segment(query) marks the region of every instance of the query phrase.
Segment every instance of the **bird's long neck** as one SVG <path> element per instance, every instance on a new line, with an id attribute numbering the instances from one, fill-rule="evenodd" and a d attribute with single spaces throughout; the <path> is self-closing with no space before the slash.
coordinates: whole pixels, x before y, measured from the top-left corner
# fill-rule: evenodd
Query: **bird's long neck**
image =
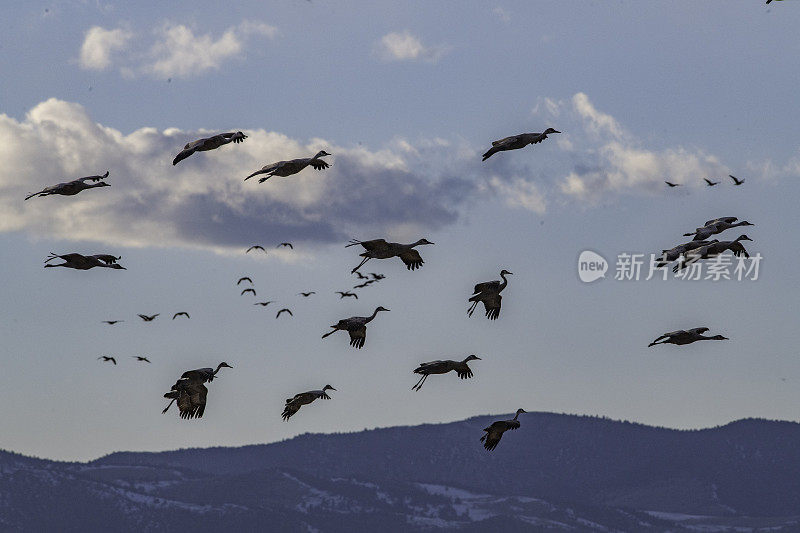
<path id="1" fill-rule="evenodd" d="M 517 420 L 520 413 L 518 412 L 517 412 L 514 417 L 513 420 L 515 421 Z"/>
<path id="2" fill-rule="evenodd" d="M 365 322 L 366 323 L 371 322 L 376 316 L 379 311 L 379 310 L 377 307 L 374 312 L 369 316 Z"/>
<path id="3" fill-rule="evenodd" d="M 502 271 L 500 275 L 503 281 L 500 285 L 499 287 L 499 291 L 498 292 L 503 290 L 507 286 L 508 282 L 506 276 L 507 275 L 503 272 Z"/>
<path id="4" fill-rule="evenodd" d="M 221 368 L 222 366 L 222 364 L 220 364 L 213 373 L 214 377 L 216 375 Z"/>

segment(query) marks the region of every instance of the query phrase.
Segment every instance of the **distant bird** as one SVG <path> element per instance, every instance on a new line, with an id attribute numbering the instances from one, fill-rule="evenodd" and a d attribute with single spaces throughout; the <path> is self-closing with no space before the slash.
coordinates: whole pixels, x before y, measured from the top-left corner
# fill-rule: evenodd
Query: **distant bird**
<path id="1" fill-rule="evenodd" d="M 293 249 L 293 247 L 292 243 L 288 242 L 282 242 L 276 247 L 288 247 L 291 249 Z"/>
<path id="2" fill-rule="evenodd" d="M 357 271 L 355 273 L 359 279 L 369 280 L 370 279 L 369 276 L 367 276 Z"/>
<path id="3" fill-rule="evenodd" d="M 741 180 L 732 175 L 729 175 L 729 176 L 733 181 L 736 186 L 742 185 L 744 183 L 745 179 L 741 179 Z"/>
<path id="4" fill-rule="evenodd" d="M 215 370 L 211 368 L 203 368 L 184 372 L 179 380 L 172 386 L 170 391 L 163 396 L 171 400 L 169 404 L 163 409 L 162 414 L 167 412 L 172 403 L 177 401 L 180 417 L 184 419 L 199 418 L 203 416 L 207 400 L 208 389 L 203 384 L 207 382 L 211 382 L 222 367 L 233 368 L 225 362 L 221 362 Z"/>
<path id="5" fill-rule="evenodd" d="M 350 345 L 358 349 L 362 348 L 365 342 L 366 334 L 366 325 L 373 320 L 379 311 L 390 311 L 382 306 L 378 306 L 373 313 L 373 314 L 367 317 L 352 317 L 340 320 L 337 324 L 331 326 L 333 330 L 323 335 L 323 339 L 340 330 L 346 330 L 350 336 Z"/>
<path id="6" fill-rule="evenodd" d="M 358 295 L 354 293 L 347 291 L 335 291 L 337 292 L 335 293 L 340 295 L 340 299 L 342 299 L 346 297 L 353 297 L 357 299 L 358 299 Z"/>
<path id="7" fill-rule="evenodd" d="M 665 180 L 665 182 L 670 188 L 674 187 L 681 186 L 681 184 L 675 183 L 670 182 Z"/>
<path id="8" fill-rule="evenodd" d="M 47 187 L 41 191 L 29 195 L 23 200 L 27 200 L 34 197 L 42 197 L 52 195 L 59 195 L 70 196 L 75 195 L 84 190 L 92 188 L 111 186 L 102 180 L 108 177 L 109 173 L 108 171 L 103 175 L 90 176 L 81 178 L 68 182 L 60 183 L 53 186 Z"/>
<path id="9" fill-rule="evenodd" d="M 386 276 L 382 274 L 373 273 L 369 273 L 373 280 L 378 281 L 384 279 L 385 279 Z"/>
<path id="10" fill-rule="evenodd" d="M 710 329 L 706 327 L 700 327 L 687 330 L 679 330 L 663 334 L 648 345 L 650 347 L 660 344 L 664 344 L 669 343 L 677 345 L 684 345 L 703 340 L 730 340 L 722 335 L 717 335 L 709 337 L 702 334 Z"/>
<path id="11" fill-rule="evenodd" d="M 55 254 L 52 251 L 45 261 L 45 267 L 63 267 L 81 270 L 88 270 L 95 267 L 100 267 L 116 269 L 126 269 L 115 262 L 122 258 L 111 255 L 105 254 L 101 254 L 86 256 L 77 253 L 73 253 L 61 255 Z M 50 264 L 49 262 L 57 258 L 63 259 L 66 262 L 59 264 Z"/>
<path id="12" fill-rule="evenodd" d="M 136 359 L 138 360 L 136 361 L 142 362 L 151 363 L 151 362 L 148 358 L 141 356 L 131 356 Z"/>
<path id="13" fill-rule="evenodd" d="M 512 275 L 512 273 L 504 269 L 499 273 L 503 283 L 497 280 L 476 284 L 474 287 L 473 294 L 468 301 L 472 303 L 468 310 L 468 316 L 471 317 L 479 302 L 483 302 L 485 309 L 487 318 L 491 320 L 496 320 L 499 316 L 502 298 L 500 294 L 506 287 L 508 282 L 506 275 Z"/>
<path id="14" fill-rule="evenodd" d="M 517 419 L 519 414 L 526 413 L 526 411 L 520 408 L 512 420 L 500 421 L 496 421 L 482 430 L 487 433 L 479 439 L 484 443 L 484 448 L 489 451 L 495 450 L 505 431 L 510 430 L 515 430 L 520 427 L 520 423 Z"/>
<path id="15" fill-rule="evenodd" d="M 508 137 L 492 142 L 492 147 L 487 152 L 483 154 L 482 160 L 485 161 L 497 152 L 519 149 L 523 148 L 530 144 L 535 144 L 540 143 L 544 140 L 551 134 L 562 133 L 552 128 L 547 128 L 543 133 L 525 133 Z"/>
<path id="16" fill-rule="evenodd" d="M 139 317 L 146 322 L 150 322 L 154 320 L 156 317 L 160 315 L 158 312 L 157 314 L 151 315 L 150 316 L 142 314 L 138 314 Z"/>
<path id="17" fill-rule="evenodd" d="M 240 143 L 248 137 L 240 131 L 236 132 L 231 132 L 220 134 L 207 138 L 203 138 L 186 144 L 184 148 L 173 160 L 173 165 L 177 165 L 177 163 L 187 158 L 196 152 L 213 150 L 229 143 Z"/>
<path id="18" fill-rule="evenodd" d="M 244 295 L 244 294 L 249 292 L 253 294 L 255 296 L 257 295 L 255 289 L 251 288 L 246 288 L 241 291 L 240 295 Z"/>
<path id="19" fill-rule="evenodd" d="M 292 416 L 299 411 L 302 406 L 312 403 L 315 399 L 330 399 L 330 396 L 325 392 L 328 390 L 337 390 L 330 385 L 326 385 L 320 390 L 310 391 L 298 394 L 291 398 L 287 399 L 283 412 L 281 416 L 286 422 Z"/>
<path id="20" fill-rule="evenodd" d="M 368 286 L 373 283 L 375 283 L 378 281 L 376 280 L 369 280 L 365 282 L 357 285 L 353 287 L 353 289 L 364 288 Z"/>
<path id="21" fill-rule="evenodd" d="M 246 281 L 252 284 L 253 282 L 251 278 L 249 277 L 241 277 L 237 282 L 237 286 L 243 282 Z"/>
<path id="22" fill-rule="evenodd" d="M 689 243 L 685 243 L 666 250 L 662 250 L 662 256 L 658 263 L 654 267 L 659 268 L 666 266 L 669 263 L 678 259 L 681 255 L 685 256 L 688 252 L 706 245 L 715 243 L 720 241 L 714 240 L 710 241 L 706 240 L 700 241 L 690 241 Z"/>
<path id="23" fill-rule="evenodd" d="M 283 313 L 285 312 L 289 314 L 291 316 L 293 316 L 293 314 L 290 309 L 286 308 L 279 310 L 276 315 L 276 319 Z"/>
<path id="24" fill-rule="evenodd" d="M 311 295 L 317 294 L 313 291 L 309 292 L 302 292 L 297 294 L 300 295 L 304 297 L 308 297 Z"/>
<path id="25" fill-rule="evenodd" d="M 704 180 L 707 184 L 707 186 L 714 186 L 720 183 L 721 182 L 713 182 L 707 178 L 703 178 Z"/>
<path id="26" fill-rule="evenodd" d="M 359 265 L 350 272 L 354 273 L 370 259 L 385 259 L 395 257 L 399 257 L 406 265 L 409 270 L 414 270 L 421 267 L 424 262 L 419 254 L 414 248 L 421 245 L 435 244 L 423 238 L 413 243 L 409 244 L 391 243 L 383 239 L 378 239 L 367 241 L 360 241 L 355 239 L 351 239 L 349 244 L 344 247 L 360 245 L 367 251 L 359 255 L 364 258 Z"/>
<path id="27" fill-rule="evenodd" d="M 107 320 L 102 322 L 109 325 L 113 325 L 120 322 L 122 322 L 125 320 Z"/>
<path id="28" fill-rule="evenodd" d="M 253 304 L 255 305 L 259 305 L 263 307 L 264 307 L 270 304 L 271 303 L 273 303 L 273 301 L 265 301 L 263 302 L 257 302 Z"/>
<path id="29" fill-rule="evenodd" d="M 190 315 L 186 312 L 178 312 L 173 315 L 172 320 L 173 320 L 179 316 L 184 316 L 188 319 L 190 319 Z"/>
<path id="30" fill-rule="evenodd" d="M 264 252 L 265 254 L 267 253 L 265 249 L 261 246 L 259 245 L 255 245 L 250 247 L 246 250 L 246 253 L 248 253 L 252 250 L 260 250 Z"/>
<path id="31" fill-rule="evenodd" d="M 465 379 L 473 377 L 473 373 L 466 363 L 472 360 L 481 360 L 481 358 L 475 355 L 470 355 L 462 361 L 446 360 L 438 360 L 420 364 L 413 372 L 414 373 L 423 375 L 416 384 L 412 387 L 412 390 L 419 391 L 429 375 L 434 374 L 444 374 L 454 370 L 460 379 Z"/>
<path id="32" fill-rule="evenodd" d="M 694 240 L 704 240 L 711 236 L 722 232 L 728 229 L 740 226 L 751 226 L 755 225 L 747 221 L 735 222 L 738 218 L 734 217 L 723 217 L 707 221 L 703 227 L 696 228 L 694 232 L 684 234 L 684 236 L 694 236 Z"/>
<path id="33" fill-rule="evenodd" d="M 101 356 L 97 358 L 99 359 L 98 360 L 102 359 L 103 362 L 111 362 L 115 365 L 117 364 L 116 360 L 114 357 L 108 356 Z"/>
<path id="34" fill-rule="evenodd" d="M 257 171 L 244 178 L 245 181 L 257 175 L 267 174 L 258 180 L 261 184 L 272 176 L 287 177 L 295 174 L 310 166 L 316 170 L 321 170 L 329 168 L 330 164 L 319 158 L 333 155 L 322 150 L 310 158 L 303 158 L 277 162 L 266 165 Z"/>

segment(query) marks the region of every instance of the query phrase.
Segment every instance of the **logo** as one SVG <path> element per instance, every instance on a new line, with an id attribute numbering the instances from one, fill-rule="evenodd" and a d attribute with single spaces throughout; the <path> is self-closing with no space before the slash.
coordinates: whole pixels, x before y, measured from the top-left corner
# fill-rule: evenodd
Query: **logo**
<path id="1" fill-rule="evenodd" d="M 587 250 L 580 253 L 578 260 L 578 273 L 579 277 L 582 282 L 589 283 L 605 277 L 605 274 L 608 269 L 608 263 L 602 256 L 592 251 Z"/>

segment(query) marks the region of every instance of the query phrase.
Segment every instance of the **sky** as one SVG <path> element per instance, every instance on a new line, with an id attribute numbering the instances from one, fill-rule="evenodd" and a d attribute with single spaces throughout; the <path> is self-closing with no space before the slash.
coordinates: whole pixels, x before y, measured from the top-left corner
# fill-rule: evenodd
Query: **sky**
<path id="1" fill-rule="evenodd" d="M 442 422 L 518 409 L 589 414 L 679 428 L 709 427 L 747 416 L 798 420 L 800 362 L 795 344 L 797 238 L 800 161 L 796 75 L 800 64 L 800 4 L 737 0 L 697 2 L 331 2 L 322 0 L 265 3 L 64 1 L 9 3 L 0 24 L 0 245 L 5 281 L 0 288 L 0 333 L 2 344 L 0 448 L 53 459 L 88 460 L 117 450 L 158 450 L 271 442 L 306 433 Z M 686 241 L 682 234 L 721 215 L 750 221 L 748 251 L 763 256 L 757 281 L 614 280 L 614 258 L 620 253 L 652 253 Z M 425 237 L 436 244 L 418 248 L 426 264 L 412 273 L 397 259 L 368 262 L 363 271 L 384 273 L 387 278 L 342 301 L 333 291 L 352 289 L 359 250 L 347 240 L 381 238 L 406 243 Z M 161 397 L 184 370 L 215 365 L 230 362 L 210 386 L 208 407 L 202 420 L 181 421 Z M 501 268 L 512 271 L 499 321 L 465 315 L 473 284 L 498 278 Z M 241 179 L 272 161 L 310 156 L 324 148 L 331 168 L 258 183 Z M 411 392 L 419 362 L 478 354 L 472 380 L 433 375 L 420 392 Z M 49 252 L 119 254 L 126 270 L 43 269 L 42 262 Z M 109 170 L 108 187 L 69 197 L 22 198 L 46 186 Z M 371 322 L 363 350 L 350 348 L 345 332 L 320 339 L 339 318 L 368 315 L 378 304 L 391 309 Z M 493 139 L 551 127 L 563 132 L 538 145 L 480 160 Z M 186 142 L 215 133 L 242 130 L 247 140 L 170 164 Z M 650 348 L 646 345 L 664 332 L 701 326 L 732 340 Z M 306 406 L 287 423 L 279 419 L 285 397 L 333 384 L 333 400 Z M 577 258 L 584 249 L 598 252 L 612 264 L 605 279 L 583 284 L 577 275 Z M 241 295 L 240 276 L 251 276 L 258 296 Z M 268 254 L 243 253 L 254 243 L 264 245 Z M 97 360 L 100 355 L 115 355 L 117 367 Z M 706 176 L 723 181 L 712 189 L 701 181 Z M 742 233 L 737 227 L 720 236 L 731 240 Z M 177 311 L 189 311 L 191 319 L 170 319 Z M 161 314 L 145 324 L 136 314 Z M 735 188 L 727 174 L 746 179 Z M 283 306 L 295 316 L 275 318 Z M 277 300 L 265 309 L 252 303 Z M 683 185 L 669 190 L 665 178 Z"/>

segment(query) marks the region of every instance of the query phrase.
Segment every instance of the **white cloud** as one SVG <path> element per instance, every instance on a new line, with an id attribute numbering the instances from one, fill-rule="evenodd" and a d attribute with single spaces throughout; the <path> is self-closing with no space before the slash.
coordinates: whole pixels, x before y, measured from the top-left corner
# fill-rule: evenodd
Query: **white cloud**
<path id="1" fill-rule="evenodd" d="M 377 50 L 380 57 L 387 61 L 411 61 L 422 60 L 428 62 L 434 63 L 440 59 L 448 51 L 448 47 L 442 45 L 430 47 L 424 45 L 420 39 L 407 31 L 401 32 L 394 32 L 384 35 L 380 40 L 377 46 Z"/>
<path id="2" fill-rule="evenodd" d="M 99 26 L 94 26 L 87 31 L 81 48 L 79 64 L 82 68 L 92 70 L 104 70 L 111 65 L 111 59 L 113 54 L 124 49 L 132 37 L 132 33 L 126 30 L 120 28 L 109 30 L 103 28 Z"/>
<path id="3" fill-rule="evenodd" d="M 539 190 L 538 186 L 534 182 L 520 178 L 515 178 L 508 180 L 504 180 L 497 176 L 494 176 L 488 181 L 489 189 L 501 195 L 509 207 L 522 208 L 544 216 L 546 209 L 546 203 L 543 195 Z"/>
<path id="4" fill-rule="evenodd" d="M 236 26 L 228 27 L 219 37 L 208 33 L 200 34 L 184 24 L 166 24 L 155 30 L 149 39 L 140 35 L 134 41 L 132 32 L 121 29 L 107 30 L 98 26 L 87 31 L 80 55 L 80 65 L 85 69 L 103 70 L 112 65 L 112 54 L 117 56 L 120 71 L 125 78 L 144 74 L 160 77 L 190 77 L 221 68 L 225 62 L 244 56 L 247 44 L 256 38 L 274 38 L 278 29 L 263 22 L 246 20 Z"/>
<path id="5" fill-rule="evenodd" d="M 462 177 L 463 165 L 450 156 L 453 171 L 445 163 L 436 170 L 423 162 L 448 158 L 448 148 L 437 141 L 381 150 L 341 147 L 320 138 L 303 143 L 276 132 L 252 129 L 243 143 L 195 154 L 173 167 L 172 159 L 185 143 L 213 132 L 205 131 L 186 132 L 173 128 L 161 131 L 147 126 L 126 134 L 94 122 L 81 105 L 52 98 L 33 107 L 20 122 L 0 113 L 0 194 L 0 231 L 22 231 L 30 235 L 72 241 L 91 241 L 113 246 L 172 246 L 237 252 L 254 242 L 291 240 L 312 243 L 344 242 L 351 237 L 383 233 L 410 240 L 420 237 L 409 233 L 422 229 L 433 230 L 456 221 L 460 206 L 478 191 L 473 182 Z M 271 161 L 312 155 L 322 148 L 334 154 L 329 169 L 319 172 L 309 169 L 289 178 L 274 177 L 262 185 L 242 178 Z M 73 197 L 54 196 L 23 201 L 25 195 L 58 182 L 108 171 L 111 187 L 85 191 Z"/>

